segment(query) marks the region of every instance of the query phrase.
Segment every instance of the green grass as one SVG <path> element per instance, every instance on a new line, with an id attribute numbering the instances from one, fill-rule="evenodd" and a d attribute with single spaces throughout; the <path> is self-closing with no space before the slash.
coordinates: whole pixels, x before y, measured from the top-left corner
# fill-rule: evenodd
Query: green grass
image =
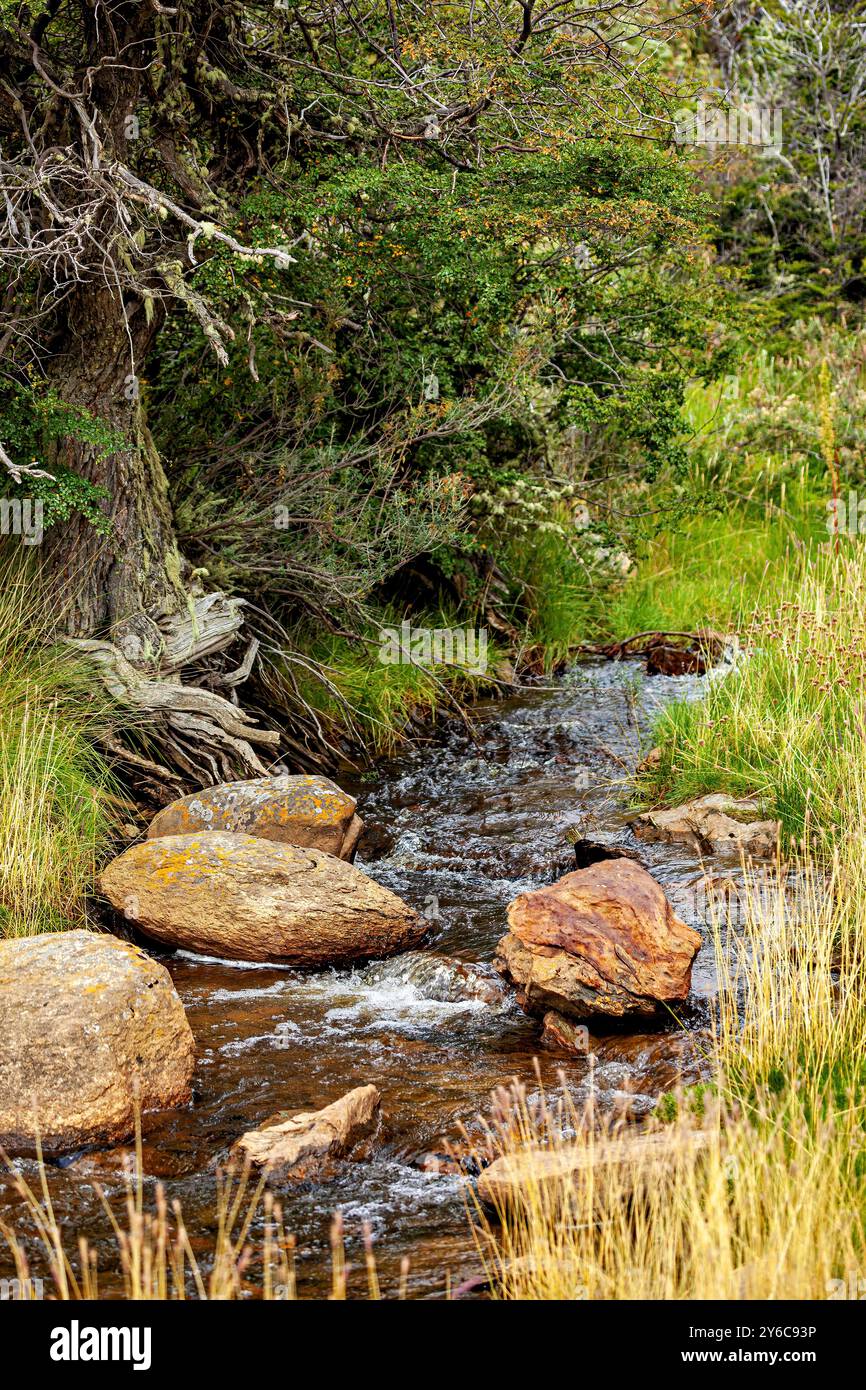
<path id="1" fill-rule="evenodd" d="M 788 357 L 774 356 L 760 349 L 746 353 L 738 374 L 710 384 L 694 383 L 687 389 L 684 408 L 690 464 L 685 477 L 658 482 L 643 503 L 651 515 L 637 524 L 629 545 L 638 564 L 635 576 L 610 597 L 605 612 L 611 636 L 620 637 L 647 630 L 691 630 L 704 625 L 731 630 L 748 623 L 757 609 L 781 600 L 799 571 L 797 561 L 805 544 L 827 541 L 827 503 L 832 494 L 830 469 L 837 466 L 841 492 L 854 485 L 862 469 L 866 371 L 855 335 L 808 324 L 799 329 Z M 623 511 L 641 509 L 627 499 L 615 499 Z M 822 429 L 822 420 L 830 422 L 831 443 Z"/>
<path id="2" fill-rule="evenodd" d="M 453 713 L 464 703 L 494 689 L 495 669 L 503 654 L 491 630 L 487 631 L 487 673 L 474 674 L 457 665 L 397 662 L 389 663 L 380 660 L 380 628 L 372 626 L 364 641 L 352 640 L 337 636 L 320 637 L 302 644 L 303 656 L 291 664 L 291 676 L 303 701 L 312 709 L 332 738 L 347 735 L 375 755 L 392 753 L 408 735 L 414 719 L 434 719 L 440 713 Z M 455 629 L 473 626 L 447 614 L 414 614 L 411 618 L 412 629 Z M 403 615 L 386 611 L 381 614 L 381 626 L 399 628 Z"/>
<path id="3" fill-rule="evenodd" d="M 509 545 L 502 558 L 503 569 L 511 578 L 519 602 L 507 614 L 522 635 L 522 652 L 535 664 L 548 673 L 565 663 L 581 643 L 597 640 L 605 633 L 604 597 L 615 584 L 615 571 L 598 562 L 593 564 L 557 532 L 536 530 Z"/>
<path id="4" fill-rule="evenodd" d="M 99 858 L 108 844 L 111 826 L 108 773 L 92 742 L 92 734 L 107 712 L 93 676 L 64 651 L 45 645 L 46 615 L 36 584 L 18 565 L 7 561 L 0 572 L 0 877 L 0 937 L 25 935 L 83 924 L 86 919 L 86 898 Z"/>
<path id="5" fill-rule="evenodd" d="M 642 781 L 642 791 L 652 799 L 676 803 L 713 790 L 761 796 L 768 814 L 779 818 L 789 841 L 806 834 L 827 850 L 844 838 L 866 771 L 866 562 L 862 541 L 843 540 L 839 553 L 813 551 L 788 567 L 788 596 L 755 617 L 743 635 L 746 654 L 739 668 L 710 685 L 700 703 L 676 702 L 660 715 L 655 731 L 662 757 L 658 767 Z"/>
<path id="6" fill-rule="evenodd" d="M 724 631 L 735 630 L 763 599 L 785 586 L 791 557 L 797 555 L 790 524 L 732 509 L 723 513 L 710 513 L 690 518 L 676 531 L 659 537 L 651 544 L 635 578 L 610 597 L 606 618 L 611 637 L 621 638 L 645 631 L 690 631 L 707 626 Z"/>

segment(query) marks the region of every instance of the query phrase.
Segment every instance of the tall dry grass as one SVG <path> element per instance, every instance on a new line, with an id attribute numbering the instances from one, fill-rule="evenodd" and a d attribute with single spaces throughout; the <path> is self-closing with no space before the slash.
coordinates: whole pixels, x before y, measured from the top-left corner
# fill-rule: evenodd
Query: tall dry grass
<path id="1" fill-rule="evenodd" d="M 47 602 L 31 572 L 9 560 L 0 566 L 0 937 L 26 935 L 78 923 L 86 916 L 86 895 L 111 827 L 108 771 L 95 750 L 92 735 L 109 715 L 94 676 L 63 648 L 49 644 L 50 615 Z"/>
<path id="2" fill-rule="evenodd" d="M 293 1297 L 295 1288 L 293 1243 L 284 1233 L 280 1209 L 261 1181 L 251 1182 L 248 1171 L 218 1176 L 216 1200 L 216 1229 L 206 1263 L 194 1251 L 178 1201 L 168 1202 L 163 1186 L 158 1183 L 151 1207 L 146 1200 L 139 1132 L 135 1155 L 130 1155 L 125 1172 L 125 1197 L 120 1218 L 101 1188 L 97 1188 L 115 1244 L 116 1257 L 110 1275 L 115 1290 L 119 1281 L 124 1299 L 132 1301 L 201 1299 L 230 1300 L 244 1296 L 247 1275 L 256 1255 L 264 1298 Z M 31 1227 L 38 1252 L 38 1276 L 46 1271 L 52 1283 L 52 1296 L 64 1302 L 101 1297 L 100 1276 L 96 1252 L 84 1238 L 74 1239 L 71 1251 L 53 1205 L 44 1164 L 39 1162 L 36 1188 L 7 1160 L 8 1177 Z M 13 1260 L 17 1277 L 25 1290 L 34 1273 L 23 1237 L 7 1223 L 0 1221 L 0 1233 Z M 256 1253 L 248 1237 L 257 1217 L 263 1217 L 260 1246 Z"/>
<path id="3" fill-rule="evenodd" d="M 605 1156 L 623 1142 L 621 1134 L 581 1127 L 576 1138 L 540 1145 L 536 1125 L 528 1125 L 520 1150 L 512 1133 L 506 1151 L 520 1153 L 527 1168 L 520 1201 L 493 1214 L 479 1206 L 473 1214 L 477 1240 L 496 1297 L 525 1300 L 824 1299 L 835 1281 L 863 1268 L 862 1203 L 852 1177 L 851 1140 L 856 1128 L 850 1116 L 832 1114 L 818 1128 L 798 1097 L 789 1098 L 782 1118 L 772 1104 L 745 1117 L 736 1106 L 714 1105 L 700 1133 L 706 1142 L 699 1150 L 694 1147 L 695 1127 L 683 1118 L 674 1130 L 671 1156 L 660 1166 L 645 1136 L 628 1141 L 629 1160 L 609 1167 Z M 535 1156 L 541 1152 L 567 1154 L 575 1147 L 592 1159 L 591 1178 L 546 1180 Z"/>
<path id="4" fill-rule="evenodd" d="M 214 1230 L 207 1250 L 190 1237 L 179 1200 L 168 1200 L 163 1184 L 157 1182 L 151 1199 L 145 1182 L 140 1123 L 137 1119 L 134 1149 L 125 1156 L 123 1201 L 119 1212 L 101 1187 L 96 1187 L 113 1241 L 109 1267 L 100 1269 L 96 1250 L 85 1238 L 66 1231 L 57 1215 L 40 1153 L 34 1184 L 0 1149 L 0 1163 L 20 1205 L 15 1228 L 0 1217 L 0 1241 L 11 1259 L 23 1298 L 32 1296 L 33 1278 L 42 1278 L 48 1297 L 67 1302 L 120 1296 L 127 1301 L 232 1301 L 258 1297 L 265 1301 L 294 1301 L 299 1298 L 294 1235 L 286 1231 L 280 1202 L 266 1184 L 265 1173 L 252 1175 L 248 1167 L 231 1167 L 217 1173 Z M 354 1267 L 347 1262 L 342 1217 L 338 1211 L 331 1224 L 331 1301 L 360 1297 L 379 1301 L 381 1294 L 370 1226 L 363 1226 L 364 1264 Z M 409 1264 L 404 1260 L 396 1298 L 405 1299 Z"/>
<path id="5" fill-rule="evenodd" d="M 645 1130 L 613 1128 L 584 1113 L 577 1115 L 545 1107 L 541 1116 L 517 1093 L 508 1124 L 498 1127 L 499 1149 L 523 1165 L 522 1196 L 493 1215 L 479 1207 L 474 1216 L 479 1243 L 499 1296 L 523 1299 L 822 1299 L 864 1267 L 866 1120 L 864 1065 L 866 1037 L 866 856 L 863 838 L 837 859 L 828 875 L 806 863 L 799 881 L 784 870 L 752 877 L 735 922 L 719 919 L 714 933 L 720 985 L 713 1046 L 716 1075 L 714 1093 L 696 1105 L 681 1095 L 668 1160 L 659 1165 Z M 545 1153 L 570 1158 L 576 1151 L 592 1160 L 582 1177 L 546 1177 Z M 620 1145 L 630 1154 L 627 1162 L 610 1163 Z"/>

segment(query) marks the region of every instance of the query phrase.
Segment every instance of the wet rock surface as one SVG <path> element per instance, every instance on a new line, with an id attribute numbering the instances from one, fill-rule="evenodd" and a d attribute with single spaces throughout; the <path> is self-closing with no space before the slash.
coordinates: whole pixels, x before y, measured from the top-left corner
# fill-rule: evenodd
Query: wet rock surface
<path id="1" fill-rule="evenodd" d="M 608 859 L 567 875 L 551 886 L 519 895 L 508 908 L 509 932 L 498 945 L 496 967 L 517 987 L 521 1003 L 530 1012 L 543 1013 L 550 1009 L 579 1020 L 601 1015 L 617 1018 L 633 1014 L 653 1016 L 661 1004 L 684 1000 L 689 992 L 692 963 L 701 943 L 700 935 L 677 918 L 658 883 L 631 859 Z"/>
<path id="2" fill-rule="evenodd" d="M 493 1008 L 508 1007 L 509 992 L 501 979 L 491 968 L 475 963 L 468 963 L 431 951 L 408 951 L 390 960 L 373 964 L 365 972 L 372 985 L 402 984 L 416 990 L 421 999 L 444 1003 L 473 1003 Z"/>
<path id="3" fill-rule="evenodd" d="M 589 1054 L 591 1041 L 588 1028 L 583 1024 L 578 1023 L 553 1009 L 544 1012 L 542 1021 L 541 1044 L 572 1055 L 585 1056 Z"/>
<path id="4" fill-rule="evenodd" d="M 269 1183 L 277 1184 L 293 1181 L 321 1180 L 333 1176 L 337 1162 L 346 1158 L 368 1156 L 370 1140 L 377 1128 L 381 1098 L 376 1086 L 367 1085 L 355 1089 L 318 1111 L 274 1116 L 259 1128 L 243 1135 L 232 1148 L 232 1156 L 255 1169 L 265 1169 Z"/>
<path id="5" fill-rule="evenodd" d="M 676 808 L 666 808 L 639 814 L 630 824 L 640 840 L 685 843 L 702 853 L 727 853 L 759 858 L 771 858 L 777 853 L 780 824 L 777 820 L 761 819 L 761 804 L 753 798 L 737 799 L 721 794 L 710 794 Z"/>

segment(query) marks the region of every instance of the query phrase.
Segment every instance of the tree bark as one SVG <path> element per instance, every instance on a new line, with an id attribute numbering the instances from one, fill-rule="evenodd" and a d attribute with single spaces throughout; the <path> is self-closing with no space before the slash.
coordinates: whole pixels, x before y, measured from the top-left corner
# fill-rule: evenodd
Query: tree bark
<path id="1" fill-rule="evenodd" d="M 58 625 L 70 636 L 108 636 L 130 661 L 159 663 L 162 639 L 156 622 L 183 607 L 185 566 L 176 543 L 165 474 L 147 427 L 138 376 L 156 333 L 158 314 L 148 324 L 142 303 L 125 306 L 107 288 L 83 288 L 71 306 L 63 346 L 53 359 L 49 378 L 63 402 L 84 410 L 124 441 L 115 449 L 70 437 L 61 442 L 54 460 L 106 492 L 99 505 L 110 525 L 105 536 L 78 513 L 50 529 L 46 538 L 46 567 L 54 592 L 64 596 Z"/>

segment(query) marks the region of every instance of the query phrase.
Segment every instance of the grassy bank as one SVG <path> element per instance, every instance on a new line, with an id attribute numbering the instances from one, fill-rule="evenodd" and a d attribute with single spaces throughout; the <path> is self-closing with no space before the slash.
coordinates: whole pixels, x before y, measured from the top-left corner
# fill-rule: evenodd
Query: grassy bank
<path id="1" fill-rule="evenodd" d="M 850 837 L 826 874 L 805 859 L 795 900 L 782 880 L 753 882 L 739 932 L 730 943 L 727 922 L 717 920 L 714 935 L 720 986 L 712 1047 L 717 1086 L 694 1108 L 684 1096 L 673 1127 L 674 1153 L 662 1172 L 640 1148 L 633 1162 L 605 1178 L 605 1157 L 619 1137 L 615 1130 L 594 1133 L 583 1115 L 564 1117 L 577 1138 L 563 1138 L 562 1115 L 550 1110 L 542 1121 L 518 1100 L 518 1122 L 501 1133 L 504 1151 L 524 1155 L 592 1147 L 596 1177 L 580 1184 L 543 1180 L 541 1164 L 532 1164 L 521 1206 L 503 1211 L 501 1224 L 480 1218 L 478 1236 L 499 1296 L 506 1298 L 815 1299 L 850 1296 L 850 1278 L 866 1257 L 866 1197 L 862 1186 L 866 1148 L 866 870 L 866 816 L 862 798 L 851 807 Z"/>
<path id="2" fill-rule="evenodd" d="M 653 628 L 686 629 L 708 624 L 740 633 L 744 656 L 736 670 L 709 685 L 701 701 L 676 703 L 661 713 L 654 732 L 662 760 L 639 783 L 643 799 L 673 804 L 713 790 L 760 797 L 767 814 L 781 819 L 788 865 L 753 878 L 732 914 L 720 904 L 710 932 L 720 986 L 708 1056 L 715 1080 L 709 1091 L 673 1103 L 675 1154 L 662 1174 L 646 1153 L 605 1179 L 605 1156 L 622 1136 L 592 1128 L 587 1117 L 531 1109 L 517 1096 L 516 1119 L 500 1135 L 503 1151 L 524 1156 L 593 1145 L 596 1177 L 588 1182 L 546 1181 L 532 1158 L 524 1201 L 495 1223 L 478 1213 L 479 1240 L 498 1295 L 505 1298 L 814 1299 L 850 1297 L 851 1278 L 866 1258 L 866 1067 L 866 833 L 864 687 L 866 680 L 866 556 L 857 536 L 828 537 L 827 502 L 855 487 L 862 429 L 863 367 L 858 353 L 841 351 L 842 336 L 806 335 L 786 362 L 759 355 L 743 377 L 691 395 L 695 438 L 690 490 L 718 504 L 647 540 L 638 572 L 609 603 L 608 620 L 616 636 Z"/>
<path id="3" fill-rule="evenodd" d="M 412 614 L 406 652 L 394 653 L 402 638 L 403 613 L 383 609 L 379 624 L 371 627 L 361 640 L 319 635 L 301 637 L 298 651 L 281 666 L 281 677 L 293 687 L 333 741 L 346 740 L 370 756 L 392 754 L 422 723 L 433 722 L 440 713 L 453 715 L 478 696 L 496 691 L 497 674 L 506 653 L 493 632 L 485 630 L 483 650 L 476 647 L 480 635 L 472 622 L 444 612 Z M 459 640 L 448 661 L 430 660 L 413 645 L 429 633 L 431 646 L 434 633 L 450 633 L 453 647 L 458 633 L 471 643 L 461 654 Z"/>
<path id="4" fill-rule="evenodd" d="M 93 676 L 62 651 L 45 645 L 47 613 L 32 576 L 26 571 L 7 563 L 0 574 L 0 887 L 0 938 L 81 925 L 86 918 L 86 896 L 110 835 L 109 775 L 95 748 L 91 735 L 106 713 Z"/>
<path id="5" fill-rule="evenodd" d="M 655 799 L 677 800 L 715 789 L 759 795 L 787 832 L 788 863 L 752 877 L 733 914 L 720 903 L 711 931 L 719 983 L 710 1054 L 715 1085 L 696 1107 L 685 1097 L 674 1106 L 677 1151 L 663 1174 L 641 1156 L 609 1180 L 545 1182 L 536 1164 L 520 1209 L 502 1211 L 502 1226 L 481 1219 L 479 1236 L 498 1293 L 504 1298 L 809 1299 L 850 1296 L 850 1279 L 866 1257 L 866 1066 L 866 728 L 863 721 L 866 650 L 866 556 L 855 540 L 795 559 L 780 570 L 780 587 L 786 594 L 744 629 L 745 660 L 696 703 L 673 705 L 658 721 L 662 761 L 642 789 Z M 598 1175 L 617 1133 L 596 1133 L 581 1116 L 542 1118 L 518 1103 L 518 1122 L 501 1135 L 504 1151 L 524 1155 L 593 1144 Z M 696 1127 L 704 1146 L 693 1148 Z"/>
<path id="6" fill-rule="evenodd" d="M 808 833 L 815 848 L 827 852 L 851 834 L 852 817 L 861 795 L 866 758 L 863 700 L 866 689 L 866 558 L 858 542 L 845 539 L 838 552 L 810 553 L 806 566 L 799 561 L 784 571 L 788 596 L 756 616 L 742 630 L 745 655 L 740 669 L 727 679 L 711 684 L 701 703 L 675 703 L 661 714 L 655 731 L 662 759 L 641 788 L 650 799 L 675 802 L 716 790 L 759 796 L 771 816 L 780 818 L 788 844 Z"/>

